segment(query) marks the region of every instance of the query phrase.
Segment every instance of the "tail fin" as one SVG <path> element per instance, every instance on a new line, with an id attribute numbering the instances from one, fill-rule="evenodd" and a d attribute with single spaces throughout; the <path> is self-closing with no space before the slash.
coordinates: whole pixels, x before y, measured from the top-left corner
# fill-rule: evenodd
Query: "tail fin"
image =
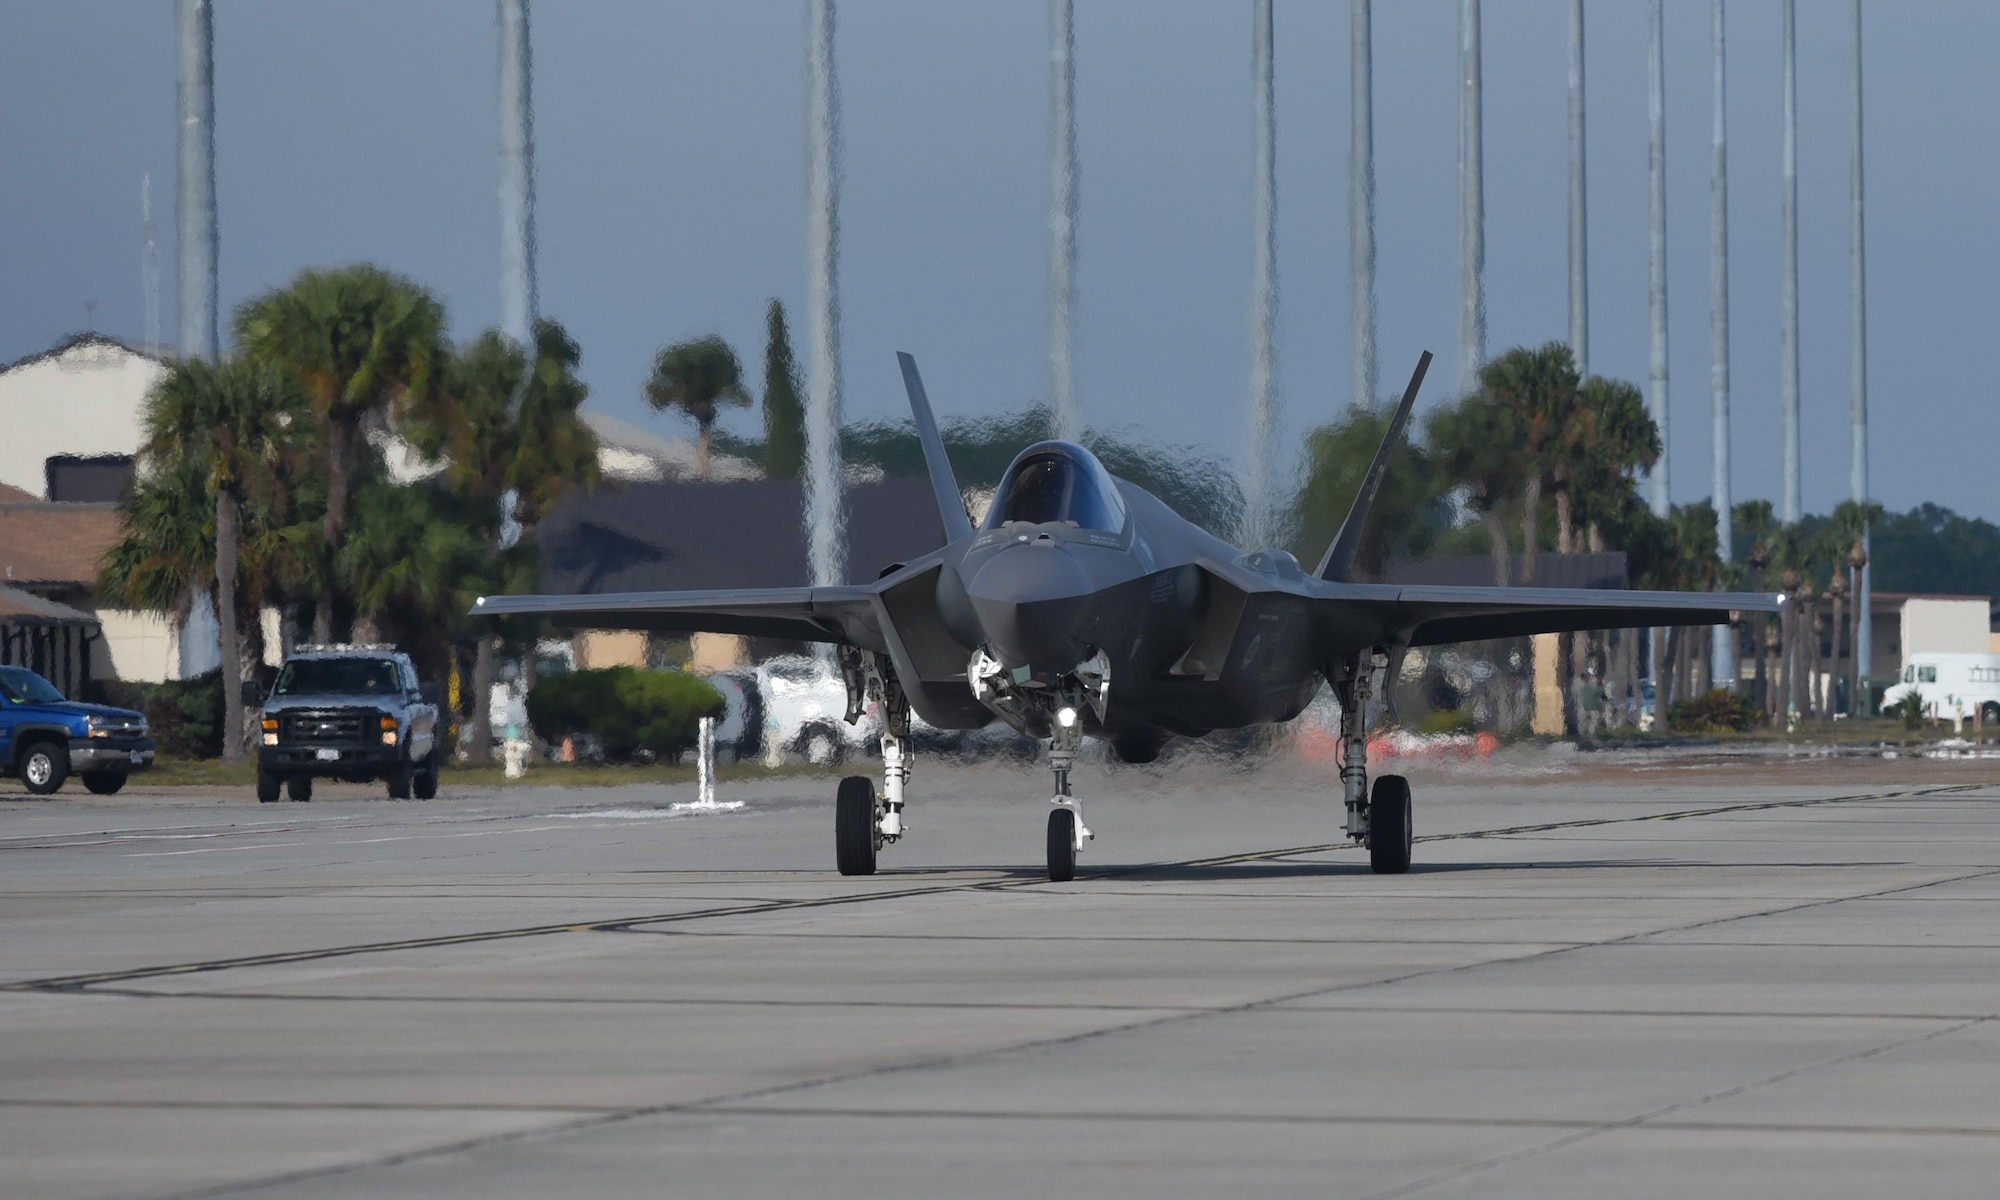
<path id="1" fill-rule="evenodd" d="M 1367 517 L 1385 476 L 1391 455 L 1402 438 L 1417 395 L 1433 356 L 1424 350 L 1402 399 L 1394 413 L 1382 442 L 1362 480 L 1353 504 L 1337 534 L 1314 571 L 1319 578 L 1330 580 L 1346 580 L 1351 573 L 1360 548 Z"/>
<path id="2" fill-rule="evenodd" d="M 946 542 L 955 541 L 971 534 L 971 526 L 914 358 L 908 353 L 898 352 L 898 358 L 912 410 L 914 420 L 943 524 Z"/>

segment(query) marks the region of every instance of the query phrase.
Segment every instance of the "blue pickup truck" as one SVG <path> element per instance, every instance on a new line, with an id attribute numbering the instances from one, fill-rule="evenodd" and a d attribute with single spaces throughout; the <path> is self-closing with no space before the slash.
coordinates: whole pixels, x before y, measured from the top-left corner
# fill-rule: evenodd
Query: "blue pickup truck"
<path id="1" fill-rule="evenodd" d="M 80 776 L 89 792 L 106 796 L 120 791 L 131 773 L 152 767 L 156 745 L 149 735 L 145 716 L 129 710 L 67 701 L 54 685 L 28 668 L 0 665 L 0 765 L 22 780 L 29 791 L 40 796 L 56 792 L 71 773 Z"/>

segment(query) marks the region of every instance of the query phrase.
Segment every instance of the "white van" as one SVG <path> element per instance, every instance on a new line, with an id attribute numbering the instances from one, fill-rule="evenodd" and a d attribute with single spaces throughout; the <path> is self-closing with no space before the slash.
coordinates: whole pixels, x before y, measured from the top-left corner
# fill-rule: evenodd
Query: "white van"
<path id="1" fill-rule="evenodd" d="M 1985 724 L 2000 724 L 2000 655 L 1972 653 L 1915 653 L 1906 664 L 1901 680 L 1885 691 L 1882 703 L 1884 710 L 1896 705 L 1913 690 L 1921 694 L 1926 711 L 1943 720 L 1959 715 L 1969 719 L 1977 712 Z"/>

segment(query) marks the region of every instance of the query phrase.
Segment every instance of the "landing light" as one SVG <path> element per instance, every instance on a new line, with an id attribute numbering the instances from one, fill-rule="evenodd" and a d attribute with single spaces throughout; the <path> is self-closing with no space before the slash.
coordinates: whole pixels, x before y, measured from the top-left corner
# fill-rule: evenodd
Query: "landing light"
<path id="1" fill-rule="evenodd" d="M 1056 717 L 1059 724 L 1065 729 L 1075 727 L 1078 717 L 1078 713 L 1074 708 L 1066 706 L 1058 710 Z"/>

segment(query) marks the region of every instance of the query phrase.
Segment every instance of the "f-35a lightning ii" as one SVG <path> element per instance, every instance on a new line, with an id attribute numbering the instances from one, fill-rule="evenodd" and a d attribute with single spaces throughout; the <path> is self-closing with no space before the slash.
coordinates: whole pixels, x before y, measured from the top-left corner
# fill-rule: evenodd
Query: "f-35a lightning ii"
<path id="1" fill-rule="evenodd" d="M 1070 781 L 1082 738 L 1104 738 L 1124 762 L 1150 762 L 1170 733 L 1189 737 L 1294 719 L 1327 681 L 1339 701 L 1346 830 L 1382 874 L 1408 870 L 1413 837 L 1411 792 L 1401 775 L 1367 776 L 1364 716 L 1376 675 L 1396 652 L 1411 647 L 1550 632 L 1726 623 L 1735 611 L 1776 612 L 1775 595 L 1391 585 L 1352 579 L 1365 522 L 1431 359 L 1424 353 L 1336 538 L 1310 573 L 1283 549 L 1240 550 L 1197 527 L 1140 487 L 1111 476 L 1088 449 L 1053 440 L 1029 446 L 1009 465 L 980 527 L 972 527 L 913 358 L 898 355 L 948 544 L 856 586 L 482 598 L 473 615 L 544 614 L 567 626 L 683 633 L 703 631 L 831 643 L 838 648 L 852 722 L 874 698 L 881 710 L 883 788 L 861 775 L 841 780 L 836 803 L 836 860 L 843 875 L 872 874 L 882 847 L 903 837 L 911 713 L 944 730 L 981 728 L 996 718 L 1047 744 L 1055 791 L 1047 828 L 1048 877 L 1068 881 L 1089 831 Z"/>

